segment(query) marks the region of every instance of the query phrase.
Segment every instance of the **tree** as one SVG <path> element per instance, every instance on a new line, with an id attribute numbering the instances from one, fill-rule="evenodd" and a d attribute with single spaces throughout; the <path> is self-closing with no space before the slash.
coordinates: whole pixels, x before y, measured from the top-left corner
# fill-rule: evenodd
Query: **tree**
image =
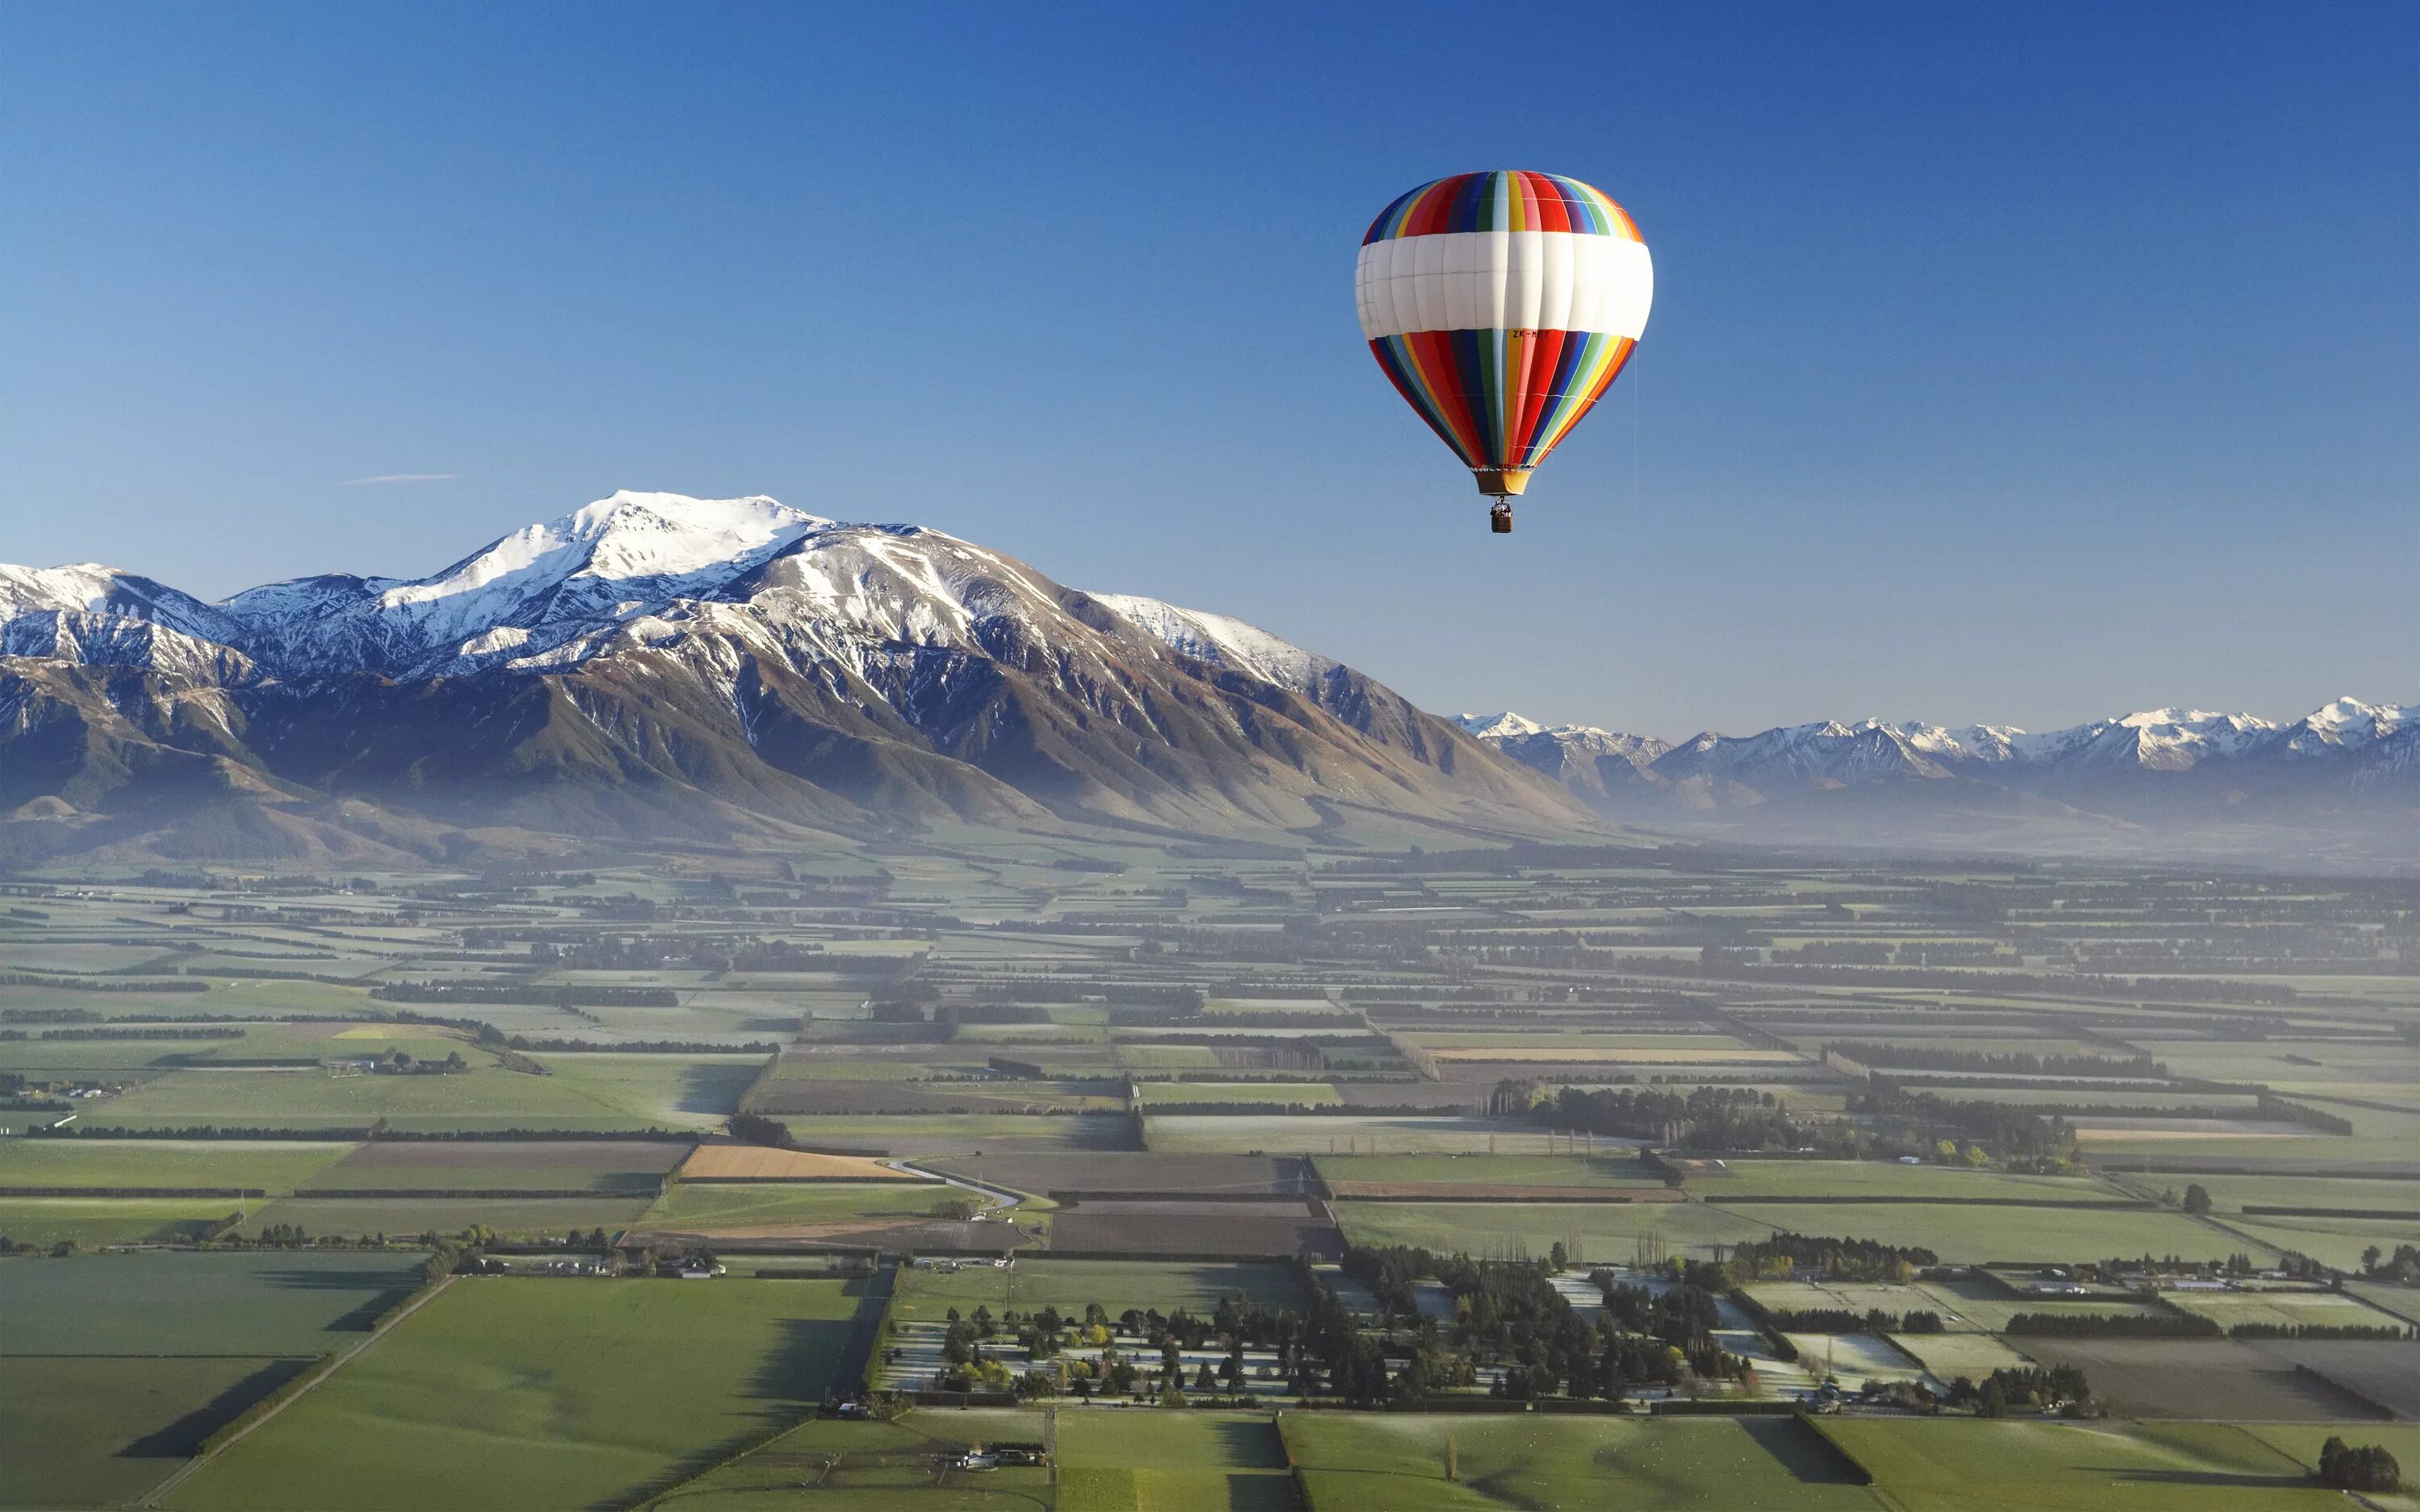
<path id="1" fill-rule="evenodd" d="M 2401 1489 L 2399 1465 L 2391 1453 L 2382 1446 L 2348 1446 L 2340 1437 L 2329 1437 L 2320 1452 L 2319 1478 L 2323 1486 L 2339 1490 L 2394 1493 Z"/>
<path id="2" fill-rule="evenodd" d="M 2376 1272 L 2384 1253 L 2379 1245 L 2372 1244 L 2366 1247 L 2362 1253 L 2361 1259 L 2365 1272 Z"/>
<path id="3" fill-rule="evenodd" d="M 1569 1267 L 1568 1252 L 1563 1242 L 1559 1240 L 1553 1242 L 1550 1248 L 1548 1262 L 1550 1270 L 1556 1273 L 1560 1273 Z"/>
<path id="4" fill-rule="evenodd" d="M 2212 1199 L 2207 1188 L 2198 1183 L 2188 1184 L 2182 1202 L 2183 1210 L 2190 1214 L 2200 1215 L 2209 1213 L 2212 1207 Z"/>

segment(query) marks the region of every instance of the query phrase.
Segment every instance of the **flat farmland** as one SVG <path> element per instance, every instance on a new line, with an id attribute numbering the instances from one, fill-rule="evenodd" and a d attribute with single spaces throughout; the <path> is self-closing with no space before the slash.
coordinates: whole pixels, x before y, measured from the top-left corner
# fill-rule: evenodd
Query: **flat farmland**
<path id="1" fill-rule="evenodd" d="M 656 1195 L 667 1175 L 693 1148 L 684 1141 L 582 1140 L 426 1141 L 386 1140 L 365 1143 L 342 1159 L 318 1170 L 302 1188 L 304 1195 L 321 1191 L 581 1192 Z"/>
<path id="2" fill-rule="evenodd" d="M 2072 1365 L 2084 1370 L 2095 1391 L 2119 1416 L 2215 1422 L 2375 1418 L 2355 1397 L 2250 1342 L 2221 1339 L 2052 1339 L 2027 1336 L 2020 1340 L 2024 1351 L 2047 1365 Z M 2383 1349 L 2411 1351 L 2410 1345 L 2383 1345 Z"/>
<path id="3" fill-rule="evenodd" d="M 903 1180 L 880 1184 L 869 1182 L 780 1182 L 768 1181 L 677 1183 L 644 1213 L 643 1225 L 648 1227 L 693 1231 L 773 1225 L 830 1223 L 847 1219 L 920 1217 L 929 1215 L 948 1202 L 964 1200 L 970 1195 L 936 1181 Z"/>
<path id="4" fill-rule="evenodd" d="M 2420 1244 L 2420 1221 L 2344 1217 L 2227 1217 L 2227 1227 L 2282 1249 L 2303 1253 L 2338 1269 L 2358 1272 L 2361 1253 L 2372 1244 L 2390 1254 L 2400 1244 Z"/>
<path id="5" fill-rule="evenodd" d="M 257 1190 L 273 1194 L 288 1192 L 354 1150 L 351 1142 L 121 1140 L 54 1137 L 0 1142 L 0 1187 L 27 1188 L 202 1189 Z"/>
<path id="6" fill-rule="evenodd" d="M 304 1359 L 77 1357 L 0 1358 L 8 1388 L 0 1414 L 0 1507 L 50 1508 L 115 1506 L 135 1500 L 184 1464 L 206 1436 L 309 1365 Z"/>
<path id="7" fill-rule="evenodd" d="M 879 1162 L 862 1157 L 838 1156 L 753 1145 L 709 1143 L 695 1147 L 678 1167 L 683 1180 L 828 1180 L 895 1182 L 918 1179 Z"/>
<path id="8" fill-rule="evenodd" d="M 1735 1157 L 1717 1169 L 1709 1162 L 1699 1162 L 1684 1184 L 1691 1193 L 1714 1203 L 1750 1197 L 1806 1198 L 1822 1197 L 2060 1203 L 2123 1203 L 2133 1200 L 2093 1178 L 2036 1176 L 1877 1161 L 1766 1160 Z"/>
<path id="9" fill-rule="evenodd" d="M 1276 1264 L 1190 1261 L 1083 1260 L 1044 1255 L 1020 1256 L 1011 1267 L 971 1266 L 949 1273 L 922 1267 L 900 1272 L 895 1310 L 905 1317 L 939 1318 L 952 1305 L 965 1312 L 981 1304 L 998 1312 L 1009 1304 L 1030 1312 L 1047 1304 L 1078 1316 L 1088 1304 L 1100 1303 L 1113 1317 L 1129 1308 L 1171 1312 L 1180 1307 L 1206 1316 L 1225 1297 L 1241 1295 L 1270 1309 L 1303 1309 L 1308 1300 L 1291 1266 Z"/>
<path id="10" fill-rule="evenodd" d="M 1145 1119 L 1145 1143 L 1154 1153 L 1268 1152 L 1277 1153 L 1548 1153 L 1549 1136 L 1535 1126 L 1472 1118 L 1350 1115 L 1165 1115 Z"/>
<path id="11" fill-rule="evenodd" d="M 1025 1079 L 1001 1078 L 988 1081 L 915 1080 L 892 1077 L 851 1081 L 821 1075 L 811 1078 L 784 1078 L 757 1090 L 748 1110 L 771 1115 L 1053 1115 L 1066 1113 L 1124 1111 L 1125 1100 L 1120 1085 L 1109 1080 Z"/>
<path id="12" fill-rule="evenodd" d="M 1053 1249 L 1171 1255 L 1292 1256 L 1304 1253 L 1330 1258 L 1342 1254 L 1341 1235 L 1304 1202 L 1239 1203 L 1231 1201 L 1088 1201 L 1057 1213 L 1050 1226 Z"/>
<path id="13" fill-rule="evenodd" d="M 791 1116 L 784 1119 L 795 1143 L 804 1148 L 836 1152 L 906 1156 L 967 1156 L 990 1151 L 1134 1150 L 1132 1121 L 1124 1116 L 1071 1114 L 1035 1117 L 994 1114 L 887 1116 Z"/>
<path id="14" fill-rule="evenodd" d="M 314 1356 L 340 1347 L 366 1327 L 368 1319 L 419 1285 L 418 1253 L 257 1252 L 152 1253 L 0 1262 L 0 1318 L 7 1320 L 0 1343 L 7 1355 L 196 1355 Z"/>
<path id="15" fill-rule="evenodd" d="M 2404 1422 L 2420 1421 L 2420 1371 L 2413 1368 L 2415 1346 L 2410 1343 L 2353 1340 L 2254 1340 L 2249 1345 L 2261 1357 L 2285 1367 L 2302 1366 L 2394 1412 Z"/>
<path id="16" fill-rule="evenodd" d="M 2072 1209 L 1922 1203 L 1831 1204 L 1761 1202 L 1741 1205 L 1735 1211 L 1784 1231 L 1869 1239 L 1895 1245 L 1929 1248 L 1948 1263 L 1968 1263 L 1997 1259 L 2055 1262 L 2071 1260 L 2079 1255 L 2172 1255 L 2199 1259 L 2223 1258 L 2234 1247 L 2227 1236 L 2178 1212 L 2103 1206 Z M 1705 1205 L 1721 1208 L 1718 1196 Z"/>
<path id="17" fill-rule="evenodd" d="M 1265 1195 L 1300 1193 L 1310 1190 L 1311 1164 L 1297 1157 L 1236 1155 L 1167 1155 L 1131 1151 L 1087 1153 L 1036 1150 L 931 1161 L 932 1168 L 963 1178 L 1040 1196 L 1056 1192 L 1107 1192 L 1164 1195 Z"/>
<path id="18" fill-rule="evenodd" d="M 1936 1334 L 1894 1334 L 1887 1336 L 1900 1350 L 1914 1357 L 1937 1379 L 1947 1383 L 1962 1377 L 1979 1383 L 1996 1370 L 2023 1368 L 2034 1363 L 2025 1353 L 2003 1339 L 1987 1334 L 1945 1332 Z"/>
<path id="19" fill-rule="evenodd" d="M 174 1490 L 168 1506 L 264 1512 L 410 1512 L 447 1504 L 572 1509 L 631 1499 L 690 1467 L 703 1468 L 737 1442 L 802 1417 L 828 1391 L 863 1299 L 855 1284 L 725 1279 L 703 1285 L 654 1280 L 460 1279 L 260 1430 L 242 1440 Z"/>
<path id="20" fill-rule="evenodd" d="M 333 1076 L 318 1069 L 180 1069 L 157 1077 L 85 1113 L 86 1122 L 137 1128 L 177 1128 L 200 1125 L 301 1129 L 364 1128 L 383 1119 L 394 1128 L 425 1131 L 541 1128 L 579 1130 L 630 1130 L 646 1128 L 651 1120 L 579 1088 L 572 1078 L 512 1072 L 493 1064 L 476 1065 L 461 1074 Z"/>
<path id="21" fill-rule="evenodd" d="M 2350 1295 L 2331 1292 L 2254 1291 L 2168 1292 L 2164 1300 L 2181 1311 L 2207 1318 L 2228 1329 L 2241 1325 L 2345 1327 L 2401 1327 L 2403 1321 Z M 2420 1370 L 2420 1352 L 2415 1352 L 2414 1368 Z"/>
<path id="22" fill-rule="evenodd" d="M 2241 1428 L 2216 1424 L 2071 1424 L 2046 1422 L 1837 1418 L 1819 1420 L 1819 1430 L 1873 1476 L 1875 1488 L 1904 1512 L 2294 1512 L 2342 1506 L 2341 1497 L 2310 1485 L 2300 1463 Z"/>
<path id="23" fill-rule="evenodd" d="M 1368 1187 L 1420 1187 L 1482 1190 L 1500 1188 L 1582 1189 L 1633 1189 L 1662 1185 L 1661 1176 L 1651 1174 L 1626 1148 L 1593 1155 L 1315 1155 L 1312 1160 L 1321 1176 L 1339 1196 L 1362 1195 L 1357 1189 Z"/>
<path id="24" fill-rule="evenodd" d="M 986 1409 L 911 1412 L 891 1422 L 811 1421 L 685 1488 L 662 1505 L 711 1512 L 1025 1512 L 1051 1505 L 1050 1473 L 1038 1467 L 1004 1467 L 985 1472 L 960 1472 L 950 1463 L 976 1444 L 1045 1442 L 1046 1430 L 1042 1412 Z"/>
<path id="25" fill-rule="evenodd" d="M 1340 1202 L 1334 1205 L 1348 1240 L 1362 1245 L 1408 1244 L 1448 1253 L 1459 1250 L 1480 1256 L 1544 1255 L 1559 1241 L 1579 1263 L 1629 1261 L 1642 1235 L 1662 1241 L 1674 1257 L 1712 1258 L 1712 1246 L 1770 1237 L 1776 1227 L 1756 1216 L 1743 1216 L 1701 1204 L 1582 1204 Z"/>
<path id="26" fill-rule="evenodd" d="M 1648 1506 L 1714 1512 L 1780 1512 L 1879 1509 L 1886 1505 L 1859 1485 L 1854 1466 L 1805 1425 L 1792 1418 L 1674 1418 L 1648 1421 L 1593 1416 L 1367 1414 L 1290 1412 L 1281 1418 L 1283 1434 L 1317 1505 L 1407 1512 L 1479 1512 L 1495 1507 L 1530 1512 L 1593 1512 L 1609 1507 Z M 1448 1439 L 1456 1446 L 1460 1480 L 1444 1478 Z"/>
<path id="27" fill-rule="evenodd" d="M 1060 1414 L 1058 1436 L 1060 1460 L 1059 1512 L 1291 1512 L 1302 1505 L 1285 1458 L 1285 1445 L 1270 1417 L 1259 1414 L 1196 1412 L 1178 1413 L 1087 1411 Z"/>
<path id="28" fill-rule="evenodd" d="M 1270 1081 L 1244 1082 L 1143 1082 L 1138 1088 L 1143 1105 L 1202 1103 L 1342 1105 L 1343 1098 L 1333 1085 L 1316 1082 Z"/>
<path id="29" fill-rule="evenodd" d="M 2029 1312 L 2075 1317 L 2145 1317 L 2157 1315 L 2163 1310 L 2151 1304 L 2131 1299 L 2060 1300 L 2012 1296 L 1991 1282 L 1963 1278 L 1955 1280 L 1917 1282 L 1913 1288 L 1930 1301 L 1916 1304 L 1939 1312 L 1949 1329 L 2001 1333 L 2016 1314 Z"/>
<path id="30" fill-rule="evenodd" d="M 237 1212 L 240 1199 L 226 1197 L 0 1196 L 0 1234 L 14 1242 L 47 1246 L 66 1240 L 87 1249 L 102 1245 L 167 1242 L 174 1238 L 201 1238 Z"/>
<path id="31" fill-rule="evenodd" d="M 2350 1179 L 2211 1174 L 2149 1178 L 2145 1180 L 2173 1184 L 2181 1181 L 2199 1182 L 2211 1196 L 2215 1211 L 2240 1212 L 2246 1205 L 2406 1213 L 2420 1223 L 2420 1180 Z"/>
<path id="32" fill-rule="evenodd" d="M 553 1075 L 546 1078 L 593 1104 L 602 1117 L 621 1116 L 635 1127 L 711 1128 L 739 1109 L 739 1101 L 764 1067 L 766 1057 L 759 1055 L 681 1056 L 651 1054 L 582 1054 L 542 1057 Z"/>
<path id="33" fill-rule="evenodd" d="M 242 1232 L 256 1236 L 273 1224 L 297 1226 L 309 1235 L 352 1238 L 367 1235 L 455 1235 L 476 1226 L 506 1238 L 559 1237 L 573 1229 L 584 1231 L 602 1227 L 611 1234 L 639 1220 L 653 1199 L 649 1195 L 566 1196 L 511 1197 L 405 1196 L 321 1198 L 305 1195 L 279 1199 L 250 1211 Z"/>

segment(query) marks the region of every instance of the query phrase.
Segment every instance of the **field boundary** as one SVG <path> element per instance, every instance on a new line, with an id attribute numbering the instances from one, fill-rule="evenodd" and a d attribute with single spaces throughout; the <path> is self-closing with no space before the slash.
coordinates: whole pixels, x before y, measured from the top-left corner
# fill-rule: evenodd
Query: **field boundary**
<path id="1" fill-rule="evenodd" d="M 287 1393 L 248 1422 L 229 1425 L 228 1429 L 134 1504 L 143 1508 L 158 1507 L 161 1500 L 228 1449 L 249 1436 L 328 1380 L 414 1312 L 443 1292 L 457 1278 L 450 1274 L 437 1280 L 376 1321 L 370 1333 L 348 1349 L 327 1356 L 321 1367 L 299 1377 Z"/>

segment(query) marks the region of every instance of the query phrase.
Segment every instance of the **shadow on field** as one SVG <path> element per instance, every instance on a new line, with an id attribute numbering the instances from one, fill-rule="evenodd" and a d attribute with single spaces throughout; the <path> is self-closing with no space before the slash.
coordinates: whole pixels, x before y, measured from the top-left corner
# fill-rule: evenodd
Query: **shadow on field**
<path id="1" fill-rule="evenodd" d="M 834 1366 L 845 1352 L 856 1327 L 855 1319 L 786 1319 L 777 1320 L 777 1341 L 771 1351 L 761 1361 L 748 1381 L 747 1395 L 753 1397 L 796 1404 L 820 1403 L 831 1386 Z"/>
<path id="2" fill-rule="evenodd" d="M 315 1361 L 305 1358 L 273 1360 L 213 1397 L 210 1401 L 156 1430 L 132 1442 L 117 1451 L 116 1458 L 184 1458 L 192 1457 L 206 1438 L 312 1366 Z"/>
<path id="3" fill-rule="evenodd" d="M 1743 1431 L 1802 1483 L 1867 1486 L 1873 1480 L 1866 1471 L 1829 1440 L 1795 1417 L 1744 1417 L 1735 1420 Z"/>
<path id="4" fill-rule="evenodd" d="M 1227 1462 L 1242 1469 L 1264 1470 L 1287 1468 L 1279 1430 L 1269 1421 L 1235 1420 L 1217 1420 L 1210 1426 Z"/>
<path id="5" fill-rule="evenodd" d="M 2308 1489 L 2315 1484 L 2309 1477 L 2301 1475 L 2269 1475 L 2211 1472 L 2128 1469 L 2113 1467 L 2078 1467 L 2107 1474 L 2113 1482 L 2238 1489 Z"/>
<path id="6" fill-rule="evenodd" d="M 692 1062 L 682 1067 L 676 1106 L 680 1112 L 707 1115 L 727 1116 L 737 1111 L 738 1101 L 753 1082 L 760 1068 L 754 1063 Z"/>

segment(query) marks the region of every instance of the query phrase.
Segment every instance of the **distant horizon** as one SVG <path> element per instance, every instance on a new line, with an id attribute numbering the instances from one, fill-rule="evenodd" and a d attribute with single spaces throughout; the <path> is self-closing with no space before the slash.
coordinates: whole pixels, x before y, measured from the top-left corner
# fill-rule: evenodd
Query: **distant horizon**
<path id="1" fill-rule="evenodd" d="M 1851 716 L 1835 712 L 1810 717 L 1723 725 L 1705 721 L 1675 733 L 1614 717 L 1561 717 L 1513 705 L 1455 706 L 1425 697 L 1417 689 L 1421 678 L 1337 656 L 1412 700 L 1418 706 L 1447 718 L 1513 714 L 1549 728 L 1574 726 L 1658 739 L 1676 745 L 1701 734 L 1747 735 L 1829 720 L 1850 725 L 1873 720 L 1905 728 L 1917 722 L 1950 729 L 1985 725 L 2028 733 L 2060 730 L 2156 711 L 2205 717 L 2246 716 L 2284 726 L 2341 700 L 2400 706 L 2400 700 L 2355 690 L 2332 694 L 2287 713 L 2246 707 L 2215 707 L 2190 702 L 2149 702 L 2132 707 L 2033 722 L 2003 717 L 1942 718 L 1929 715 L 1908 719 L 1870 712 Z M 142 577 L 214 604 L 274 583 L 325 575 L 419 582 L 495 545 L 523 528 L 558 521 L 625 493 L 702 499 L 673 489 L 614 489 L 583 503 L 500 530 L 418 574 L 374 567 L 336 566 L 240 584 L 233 588 L 196 587 L 170 575 L 97 557 L 49 563 L 0 562 L 0 565 L 51 571 L 91 565 Z M 768 499 L 778 505 L 839 525 L 908 526 L 936 531 L 995 550 L 1007 549 L 926 521 L 848 520 L 805 508 L 768 494 L 743 492 L 721 497 Z M 1333 656 L 1325 647 L 1213 603 L 1182 603 L 1174 607 L 1243 620 L 1304 650 Z M 1094 594 L 1126 594 L 1127 588 L 1070 583 L 1022 552 L 1006 552 L 1065 586 Z"/>

